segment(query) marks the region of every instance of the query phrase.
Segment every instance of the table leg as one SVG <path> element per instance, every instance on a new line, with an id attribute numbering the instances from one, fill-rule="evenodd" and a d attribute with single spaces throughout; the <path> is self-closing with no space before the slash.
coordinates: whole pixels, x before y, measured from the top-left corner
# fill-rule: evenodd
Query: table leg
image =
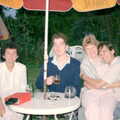
<path id="1" fill-rule="evenodd" d="M 58 120 L 57 115 L 54 115 L 54 119 L 57 120 Z"/>
<path id="2" fill-rule="evenodd" d="M 69 120 L 73 120 L 72 119 L 74 112 L 71 112 L 70 117 L 69 115 Z"/>
<path id="3" fill-rule="evenodd" d="M 31 115 L 27 115 L 26 120 L 29 120 L 30 116 Z"/>

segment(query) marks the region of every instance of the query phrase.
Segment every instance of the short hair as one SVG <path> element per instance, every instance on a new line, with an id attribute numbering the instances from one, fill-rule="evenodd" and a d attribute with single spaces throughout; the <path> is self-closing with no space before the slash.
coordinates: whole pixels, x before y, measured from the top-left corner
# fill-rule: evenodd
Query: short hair
<path id="1" fill-rule="evenodd" d="M 2 55 L 4 55 L 6 50 L 6 49 L 10 48 L 8 49 L 16 49 L 18 55 L 18 48 L 16 44 L 12 42 L 9 42 L 11 43 L 7 43 L 3 48 L 2 51 Z"/>
<path id="2" fill-rule="evenodd" d="M 98 55 L 100 51 L 105 45 L 110 51 L 114 50 L 115 51 L 114 55 L 116 56 L 116 51 L 113 45 L 113 44 L 106 42 L 100 42 L 100 44 L 98 46 Z"/>
<path id="3" fill-rule="evenodd" d="M 86 35 L 83 39 L 83 41 L 82 44 L 83 48 L 85 48 L 85 46 L 89 45 L 87 44 L 95 45 L 97 48 L 99 44 L 99 42 L 96 38 L 95 35 L 91 34 Z"/>
<path id="4" fill-rule="evenodd" d="M 52 37 L 52 43 L 53 43 L 55 39 L 60 38 L 62 38 L 64 41 L 66 45 L 68 43 L 68 39 L 67 36 L 62 33 L 55 33 Z"/>

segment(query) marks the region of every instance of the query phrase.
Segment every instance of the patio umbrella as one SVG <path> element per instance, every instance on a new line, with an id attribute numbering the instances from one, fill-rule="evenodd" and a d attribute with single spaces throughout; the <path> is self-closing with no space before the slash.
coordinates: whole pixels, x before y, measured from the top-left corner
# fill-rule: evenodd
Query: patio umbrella
<path id="1" fill-rule="evenodd" d="M 6 6 L 12 8 L 18 9 L 22 7 L 22 5 L 25 9 L 32 10 L 38 10 L 45 11 L 45 31 L 44 40 L 45 38 L 44 43 L 44 80 L 46 79 L 47 75 L 47 66 L 48 56 L 47 52 L 48 50 L 48 22 L 49 10 L 52 11 L 61 11 L 59 12 L 63 11 L 61 12 L 68 11 L 70 8 L 71 10 L 72 4 L 71 0 L 50 0 L 50 3 L 49 0 L 44 1 L 46 0 L 0 0 L 0 5 Z M 44 91 L 46 94 L 47 88 L 45 82 L 44 83 Z"/>
<path id="2" fill-rule="evenodd" d="M 22 6 L 26 9 L 31 10 L 36 10 L 45 11 L 45 34 L 44 39 L 45 37 L 44 56 L 44 80 L 46 79 L 47 75 L 47 66 L 48 56 L 47 52 L 48 46 L 48 25 L 49 11 L 55 11 L 64 12 L 70 10 L 72 8 L 73 8 L 78 11 L 81 12 L 86 12 L 96 10 L 108 8 L 110 8 L 114 6 L 115 6 L 117 1 L 115 0 L 0 0 L 0 5 L 1 5 L 17 9 L 21 8 Z M 44 82 L 44 91 L 46 91 L 46 86 Z"/>

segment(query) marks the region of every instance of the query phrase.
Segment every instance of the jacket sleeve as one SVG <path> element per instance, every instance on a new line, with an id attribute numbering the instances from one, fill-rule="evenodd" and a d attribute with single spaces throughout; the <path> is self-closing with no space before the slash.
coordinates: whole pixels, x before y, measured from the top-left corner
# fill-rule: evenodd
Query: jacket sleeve
<path id="1" fill-rule="evenodd" d="M 36 81 L 36 86 L 37 88 L 42 89 L 44 85 L 44 63 L 40 69 L 40 73 Z M 47 68 L 48 66 L 47 71 L 47 77 L 54 75 L 55 75 L 56 70 L 56 66 L 55 68 L 51 63 L 51 59 L 49 59 L 48 62 Z"/>
<path id="2" fill-rule="evenodd" d="M 40 89 L 43 88 L 43 82 L 44 84 L 43 79 L 44 69 L 44 65 L 41 66 L 43 67 L 41 67 L 39 75 L 36 81 L 36 87 Z"/>

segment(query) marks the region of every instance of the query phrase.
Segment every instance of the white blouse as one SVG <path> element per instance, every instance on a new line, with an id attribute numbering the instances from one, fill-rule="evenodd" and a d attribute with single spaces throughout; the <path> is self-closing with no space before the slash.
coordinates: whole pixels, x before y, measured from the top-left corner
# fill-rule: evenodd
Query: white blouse
<path id="1" fill-rule="evenodd" d="M 10 72 L 7 67 L 5 62 L 1 62 L 3 63 L 0 63 L 0 96 L 3 97 L 16 92 L 25 91 L 27 84 L 27 77 L 26 70 L 26 66 L 18 62 L 16 62 L 14 67 L 12 71 Z"/>
<path id="2" fill-rule="evenodd" d="M 112 83 L 119 82 L 120 80 L 120 57 L 118 56 L 119 57 L 115 57 L 111 64 L 109 65 L 109 69 L 108 69 L 106 73 L 105 71 L 104 77 L 103 75 L 102 80 L 107 81 L 105 82 Z"/>

